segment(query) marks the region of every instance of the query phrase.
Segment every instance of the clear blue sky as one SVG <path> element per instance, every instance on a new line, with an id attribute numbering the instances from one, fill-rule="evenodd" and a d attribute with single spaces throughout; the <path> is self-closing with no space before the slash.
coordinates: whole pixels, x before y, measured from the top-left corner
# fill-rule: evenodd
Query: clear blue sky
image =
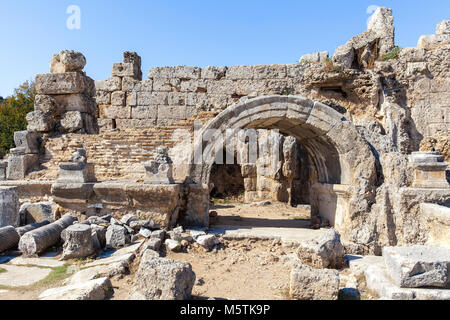
<path id="1" fill-rule="evenodd" d="M 305 53 L 327 50 L 332 54 L 337 47 L 366 29 L 367 9 L 371 4 L 393 8 L 396 30 L 396 43 L 402 47 L 415 46 L 421 34 L 434 34 L 436 24 L 444 19 L 450 19 L 450 0 L 326 0 L 314 1 L 284 0 L 260 1 L 252 0 L 159 0 L 12 0 L 1 0 L 0 7 L 0 96 L 9 96 L 16 87 L 26 80 L 33 79 L 36 73 L 48 73 L 51 55 L 65 49 L 70 49 L 82 52 L 87 58 L 86 73 L 97 81 L 109 77 L 113 62 L 121 62 L 123 51 L 137 51 L 143 59 L 143 73 L 145 78 L 151 67 L 169 65 L 196 65 L 201 67 L 211 65 L 263 64 L 294 63 Z M 66 12 L 68 5 L 78 5 L 81 10 L 81 30 L 69 30 L 65 24 L 69 16 Z"/>

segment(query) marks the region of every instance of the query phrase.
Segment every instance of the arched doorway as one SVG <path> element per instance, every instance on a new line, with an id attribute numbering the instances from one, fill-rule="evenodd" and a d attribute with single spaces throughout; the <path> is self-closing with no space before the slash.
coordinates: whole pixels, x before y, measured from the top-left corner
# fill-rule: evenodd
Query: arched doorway
<path id="1" fill-rule="evenodd" d="M 340 113 L 325 105 L 299 96 L 266 96 L 244 101 L 229 107 L 205 125 L 197 136 L 194 147 L 194 155 L 202 154 L 204 159 L 216 150 L 222 150 L 225 136 L 233 136 L 243 129 L 253 128 L 258 129 L 275 129 L 284 135 L 295 137 L 308 155 L 317 172 L 317 182 L 311 188 L 311 198 L 312 214 L 327 217 L 338 230 L 344 235 L 354 231 L 360 226 L 353 224 L 354 216 L 368 215 L 374 195 L 376 180 L 375 158 L 366 142 L 359 134 L 354 125 Z M 198 184 L 208 185 L 213 164 L 207 161 L 200 162 L 194 159 L 191 169 L 191 180 Z M 365 219 L 356 219 L 361 222 Z"/>

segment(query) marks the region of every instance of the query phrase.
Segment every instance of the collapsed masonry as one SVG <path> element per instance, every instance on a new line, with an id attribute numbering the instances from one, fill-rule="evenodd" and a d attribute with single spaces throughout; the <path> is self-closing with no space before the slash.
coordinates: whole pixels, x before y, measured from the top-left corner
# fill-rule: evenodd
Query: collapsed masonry
<path id="1" fill-rule="evenodd" d="M 385 8 L 378 8 L 367 30 L 337 49 L 332 59 L 325 52 L 304 56 L 298 64 L 219 67 L 163 67 L 151 69 L 146 80 L 142 80 L 141 59 L 136 53 L 125 52 L 123 62 L 114 64 L 111 78 L 95 82 L 83 72 L 86 60 L 81 53 L 66 51 L 52 57 L 50 74 L 36 76 L 37 94 L 34 111 L 28 115 L 28 131 L 16 134 L 16 148 L 11 150 L 6 163 L 0 163 L 0 179 L 7 179 L 2 185 L 18 187 L 21 201 L 51 195 L 62 211 L 71 210 L 84 214 L 135 214 L 144 219 L 150 218 L 162 225 L 171 226 L 177 223 L 209 226 L 209 192 L 229 189 L 227 183 L 240 184 L 248 201 L 264 199 L 311 205 L 313 216 L 326 219 L 341 233 L 347 252 L 380 254 L 383 246 L 440 241 L 429 237 L 436 226 L 421 210 L 423 202 L 449 206 L 450 194 L 446 173 L 447 163 L 450 159 L 449 139 L 450 107 L 450 25 L 447 20 L 439 24 L 435 35 L 422 37 L 416 48 L 395 49 L 392 11 Z M 256 144 L 262 151 L 266 144 L 278 146 L 279 154 L 275 173 L 266 174 L 267 163 L 273 162 L 273 154 L 260 154 L 255 165 L 243 163 L 225 182 L 216 177 L 226 171 L 220 165 L 192 164 L 193 152 L 221 149 L 217 143 L 194 140 L 193 129 L 200 129 L 200 137 L 211 129 L 224 130 L 258 129 Z M 78 148 L 84 148 L 91 164 L 73 162 L 65 163 Z M 167 148 L 172 165 L 160 164 L 154 155 L 158 147 Z M 156 171 L 169 174 L 162 185 Z M 449 217 L 440 219 L 442 227 L 450 225 Z M 245 140 L 234 156 L 251 143 Z M 191 140 L 195 142 L 193 151 L 187 148 Z M 268 134 L 272 129 L 279 130 L 279 135 Z"/>

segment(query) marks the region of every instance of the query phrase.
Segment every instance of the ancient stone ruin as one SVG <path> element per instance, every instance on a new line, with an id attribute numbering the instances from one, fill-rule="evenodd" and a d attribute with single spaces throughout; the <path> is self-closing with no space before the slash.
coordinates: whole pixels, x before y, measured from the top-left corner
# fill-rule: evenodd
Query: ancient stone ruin
<path id="1" fill-rule="evenodd" d="M 132 299 L 188 299 L 197 279 L 190 263 L 159 257 L 160 248 L 178 252 L 195 244 L 208 250 L 219 247 L 229 233 L 208 231 L 215 216 L 211 196 L 241 194 L 245 203 L 285 203 L 294 208 L 306 208 L 311 212 L 305 229 L 318 234 L 298 243 L 290 280 L 290 293 L 292 299 L 335 299 L 356 289 L 351 286 L 342 287 L 339 270 L 349 268 L 354 275 L 366 277 L 367 287 L 384 299 L 449 299 L 450 197 L 448 162 L 450 158 L 450 21 L 439 22 L 435 35 L 421 36 L 416 47 L 400 49 L 395 45 L 394 20 L 390 9 L 378 8 L 364 33 L 352 38 L 331 56 L 326 51 L 304 55 L 297 64 L 217 67 L 176 66 L 152 68 L 143 81 L 140 55 L 125 51 L 122 62 L 113 64 L 111 78 L 95 82 L 82 70 L 88 62 L 82 53 L 65 50 L 51 58 L 50 73 L 36 75 L 36 109 L 27 115 L 28 129 L 14 134 L 15 146 L 0 164 L 0 251 L 19 249 L 23 256 L 36 257 L 52 247 L 60 247 L 63 259 L 94 258 L 99 251 L 118 250 L 111 257 L 91 261 L 89 269 L 80 271 L 67 281 L 67 286 L 43 293 L 40 299 L 104 299 L 112 288 L 110 278 L 125 272 L 133 259 L 141 259 L 131 294 Z"/>

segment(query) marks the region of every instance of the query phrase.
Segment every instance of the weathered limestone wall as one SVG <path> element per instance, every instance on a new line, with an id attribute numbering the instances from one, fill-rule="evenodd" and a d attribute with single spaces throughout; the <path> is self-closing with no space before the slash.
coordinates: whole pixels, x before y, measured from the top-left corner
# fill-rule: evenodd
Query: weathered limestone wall
<path id="1" fill-rule="evenodd" d="M 450 109 L 448 105 L 450 48 L 448 43 L 440 42 L 430 50 L 419 47 L 400 50 L 399 58 L 381 62 L 381 52 L 371 52 L 376 58 L 372 63 L 341 65 L 342 60 L 314 62 L 303 60 L 299 64 L 217 67 L 200 68 L 191 66 L 163 67 L 151 69 L 146 80 L 141 81 L 140 58 L 137 54 L 126 52 L 122 63 L 114 64 L 111 78 L 103 81 L 96 81 L 96 101 L 98 105 L 98 123 L 101 133 L 108 132 L 106 139 L 98 139 L 98 149 L 116 152 L 114 145 L 116 134 L 120 141 L 124 131 L 131 129 L 138 135 L 140 129 L 151 128 L 155 131 L 163 131 L 168 134 L 162 136 L 163 145 L 171 147 L 167 135 L 186 123 L 192 124 L 194 120 L 200 120 L 203 124 L 223 110 L 242 99 L 277 94 L 299 95 L 322 102 L 331 106 L 353 121 L 378 151 L 398 151 L 404 153 L 418 150 L 420 145 L 422 150 L 438 149 L 446 159 L 450 158 L 448 141 Z M 374 41 L 380 41 L 377 33 L 369 32 L 359 36 L 357 44 L 354 39 L 338 50 L 335 56 L 341 56 L 345 47 L 354 61 L 360 61 L 363 48 L 367 51 Z M 113 162 L 116 168 L 125 167 L 131 163 L 139 163 L 141 154 L 121 156 Z M 126 171 L 113 169 L 110 177 L 127 178 Z M 109 176 L 100 163 L 98 167 L 101 178 Z M 155 150 L 144 146 L 148 156 Z M 98 163 L 106 162 L 100 152 Z M 54 156 L 47 153 L 46 158 Z M 95 153 L 89 156 L 95 159 Z"/>
<path id="2" fill-rule="evenodd" d="M 447 205 L 450 195 L 443 182 L 440 189 L 412 188 L 414 169 L 409 165 L 408 155 L 417 150 L 437 150 L 449 161 L 450 83 L 450 25 L 447 20 L 439 24 L 435 35 L 422 37 L 415 48 L 405 48 L 396 53 L 392 12 L 385 8 L 378 8 L 367 30 L 339 47 L 332 58 L 327 59 L 327 54 L 319 53 L 306 56 L 297 64 L 218 67 L 201 68 L 189 66 L 151 68 L 147 80 L 142 80 L 141 59 L 136 53 L 125 52 L 123 62 L 114 64 L 111 78 L 95 83 L 81 71 L 85 63 L 81 54 L 63 52 L 52 59 L 51 74 L 37 76 L 38 97 L 34 112 L 29 115 L 29 130 L 40 131 L 42 138 L 39 155 L 40 170 L 28 173 L 27 179 L 55 179 L 59 162 L 65 161 L 75 149 L 82 146 L 87 149 L 88 159 L 96 165 L 97 180 L 142 180 L 144 172 L 143 163 L 151 159 L 156 148 L 161 145 L 172 149 L 168 152 L 174 158 L 189 157 L 183 154 L 184 148 L 171 138 L 178 128 L 193 132 L 195 119 L 201 121 L 200 127 L 219 128 L 232 124 L 232 111 L 245 124 L 257 129 L 281 129 L 283 134 L 295 137 L 308 154 L 310 178 L 296 180 L 311 189 L 310 200 L 318 202 L 316 208 L 342 228 L 347 246 L 352 252 L 379 253 L 383 246 L 407 243 L 424 243 L 427 238 L 427 228 L 421 221 L 419 206 L 424 200 Z M 208 187 L 211 167 L 196 168 L 176 164 L 176 180 L 181 183 L 188 176 L 200 184 L 193 186 L 181 220 L 190 223 L 205 223 L 208 219 Z M 259 122 L 245 121 L 245 111 L 257 114 Z M 263 186 L 264 180 L 257 173 L 256 182 Z M 248 183 L 255 186 L 253 175 Z M 319 182 L 311 187 L 311 182 Z"/>

